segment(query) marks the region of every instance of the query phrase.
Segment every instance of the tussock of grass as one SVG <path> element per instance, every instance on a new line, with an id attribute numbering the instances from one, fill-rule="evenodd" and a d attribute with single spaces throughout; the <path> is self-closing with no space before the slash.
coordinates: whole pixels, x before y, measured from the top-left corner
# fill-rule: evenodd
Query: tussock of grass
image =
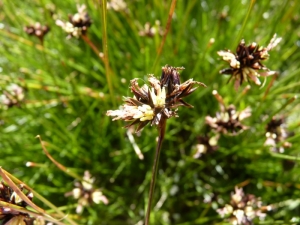
<path id="1" fill-rule="evenodd" d="M 15 83 L 24 89 L 25 99 L 20 104 L 10 108 L 0 107 L 0 166 L 30 186 L 80 224 L 136 224 L 144 219 L 157 133 L 154 127 L 146 126 L 140 135 L 134 135 L 134 141 L 145 157 L 141 161 L 136 154 L 122 122 L 114 123 L 105 115 L 107 110 L 113 109 L 122 104 L 122 96 L 130 96 L 129 81 L 134 78 L 140 78 L 139 82 L 146 81 L 148 74 L 153 74 L 159 79 L 161 75 L 161 67 L 167 64 L 186 68 L 181 74 L 182 81 L 192 78 L 206 84 L 208 88 L 201 88 L 187 98 L 193 109 L 179 108 L 178 112 L 179 118 L 168 119 L 165 137 L 162 147 L 151 216 L 151 224 L 222 224 L 224 220 L 215 211 L 230 202 L 230 195 L 236 185 L 243 187 L 244 192 L 258 196 L 265 205 L 272 205 L 275 209 L 268 212 L 264 222 L 255 220 L 255 224 L 268 224 L 287 223 L 300 220 L 299 193 L 299 103 L 300 77 L 299 62 L 300 58 L 299 19 L 300 6 L 297 1 L 177 1 L 175 9 L 163 48 L 161 46 L 163 36 L 157 33 L 150 37 L 138 35 L 148 21 L 151 26 L 158 26 L 157 20 L 165 30 L 172 1 L 126 1 L 127 9 L 118 11 L 103 8 L 104 0 L 98 3 L 92 1 L 80 2 L 87 4 L 87 11 L 93 22 L 86 35 L 88 39 L 66 39 L 66 35 L 52 17 L 66 21 L 69 15 L 76 12 L 74 1 L 17 1 L 1 0 L 0 4 L 3 9 L 0 18 L 0 96 L 10 84 Z M 253 42 L 266 46 L 275 33 L 283 40 L 270 53 L 270 58 L 263 63 L 271 70 L 279 73 L 278 77 L 267 77 L 265 85 L 261 87 L 251 84 L 251 88 L 244 94 L 245 82 L 236 93 L 232 82 L 227 83 L 229 76 L 219 74 L 219 70 L 227 68 L 228 64 L 216 52 L 227 48 L 233 52 L 242 38 L 247 45 Z M 199 136 L 213 133 L 205 124 L 205 116 L 214 116 L 220 110 L 218 101 L 211 95 L 214 89 L 224 98 L 224 105 L 235 104 L 237 112 L 250 106 L 253 115 L 242 122 L 250 128 L 237 136 L 221 135 L 218 142 L 218 150 L 209 154 L 203 154 L 198 160 L 193 157 Z M 93 204 L 87 207 L 80 216 L 75 213 L 76 201 L 63 195 L 72 190 L 74 179 L 61 171 L 45 156 L 36 135 L 40 135 L 47 143 L 47 150 L 55 159 L 81 177 L 86 169 L 96 178 L 94 185 L 100 189 L 109 200 L 109 205 Z M 272 153 L 265 144 L 266 126 L 273 116 L 284 117 L 287 130 L 292 134 L 285 140 L 292 145 L 283 153 Z M 38 22 L 51 28 L 42 41 L 25 33 L 22 27 Z M 88 41 L 103 54 L 100 59 Z M 36 167 L 25 167 L 27 161 L 37 163 Z"/>

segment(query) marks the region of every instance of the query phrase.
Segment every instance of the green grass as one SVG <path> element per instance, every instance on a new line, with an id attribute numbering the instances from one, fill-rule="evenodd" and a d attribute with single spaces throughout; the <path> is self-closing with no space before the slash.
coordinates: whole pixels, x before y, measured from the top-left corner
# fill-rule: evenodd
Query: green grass
<path id="1" fill-rule="evenodd" d="M 123 122 L 113 122 L 105 115 L 107 110 L 116 109 L 122 104 L 122 96 L 132 96 L 129 89 L 129 80 L 139 77 L 139 84 L 146 83 L 148 74 L 161 75 L 161 67 L 167 64 L 186 67 L 181 73 L 182 82 L 191 78 L 206 84 L 207 88 L 200 88 L 185 100 L 193 105 L 193 109 L 180 107 L 178 111 L 179 117 L 168 120 L 166 134 L 162 149 L 151 217 L 151 224 L 226 224 L 215 210 L 228 203 L 235 186 L 244 182 L 244 192 L 258 196 L 267 205 L 273 204 L 278 207 L 269 213 L 264 221 L 254 224 L 288 224 L 292 218 L 300 219 L 299 200 L 300 196 L 299 137 L 299 98 L 286 105 L 300 90 L 299 50 L 300 42 L 299 30 L 300 4 L 294 0 L 254 1 L 252 9 L 249 1 L 177 1 L 170 29 L 160 57 L 155 65 L 158 50 L 163 38 L 158 34 L 152 38 L 139 36 L 139 32 L 147 21 L 153 25 L 157 19 L 165 29 L 172 1 L 127 1 L 127 10 L 120 11 L 107 10 L 105 21 L 102 6 L 96 1 L 80 1 L 86 4 L 93 23 L 86 35 L 100 51 L 108 53 L 108 64 L 104 63 L 82 39 L 66 39 L 66 35 L 51 16 L 50 8 L 55 16 L 63 21 L 76 12 L 76 4 L 72 1 L 43 0 L 27 1 L 0 0 L 1 11 L 0 16 L 0 94 L 10 83 L 17 83 L 25 89 L 25 99 L 21 106 L 6 109 L 0 106 L 0 166 L 30 186 L 58 207 L 65 207 L 65 213 L 78 220 L 78 224 L 142 224 L 147 201 L 157 134 L 157 128 L 148 126 L 138 135 L 134 135 L 135 141 L 144 155 L 144 161 L 138 158 L 126 133 Z M 277 47 L 270 52 L 270 57 L 264 64 L 272 70 L 279 71 L 279 75 L 264 98 L 272 77 L 268 77 L 263 87 L 252 85 L 246 95 L 241 94 L 245 84 L 236 92 L 231 81 L 227 85 L 228 76 L 219 74 L 220 69 L 228 68 L 228 64 L 217 55 L 217 51 L 227 49 L 234 51 L 240 40 L 244 38 L 247 45 L 253 41 L 266 47 L 274 33 L 283 38 Z M 198 137 L 208 132 L 204 122 L 207 115 L 214 116 L 219 109 L 218 103 L 211 93 L 215 89 L 224 99 L 226 105 L 235 104 L 239 111 L 251 106 L 253 115 L 243 121 L 250 129 L 235 137 L 223 135 L 219 141 L 219 150 L 211 154 L 207 154 L 198 159 L 192 157 Z M 101 189 L 110 201 L 108 205 L 101 204 L 88 206 L 81 215 L 76 215 L 74 207 L 76 200 L 64 197 L 65 193 L 72 190 L 74 178 L 59 170 L 44 154 L 36 135 L 40 135 L 47 144 L 47 149 L 56 160 L 80 176 L 88 169 L 96 179 L 95 186 Z M 284 155 L 291 156 L 294 165 L 290 170 L 283 166 L 285 156 L 272 155 L 268 148 L 264 146 L 266 121 L 274 115 L 287 117 L 288 130 L 295 134 L 288 139 L 293 146 L 285 149 Z M 45 36 L 43 47 L 37 38 L 28 36 L 22 28 L 36 22 L 49 25 L 52 30 Z M 25 167 L 27 161 L 39 163 L 40 167 Z M 214 196 L 209 204 L 203 201 L 207 196 Z M 107 51 L 103 46 L 107 41 Z M 163 204 L 157 206 L 158 201 Z"/>

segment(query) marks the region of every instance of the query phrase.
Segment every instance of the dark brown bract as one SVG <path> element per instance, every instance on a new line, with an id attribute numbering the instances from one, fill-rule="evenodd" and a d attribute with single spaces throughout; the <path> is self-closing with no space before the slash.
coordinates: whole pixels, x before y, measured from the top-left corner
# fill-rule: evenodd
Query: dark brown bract
<path id="1" fill-rule="evenodd" d="M 281 38 L 276 38 L 276 34 L 275 34 L 267 47 L 261 47 L 256 43 L 254 42 L 247 46 L 246 45 L 244 39 L 240 42 L 236 50 L 236 54 L 232 54 L 230 50 L 224 51 L 218 51 L 218 55 L 222 57 L 226 61 L 230 64 L 230 68 L 221 70 L 220 73 L 223 74 L 227 74 L 231 75 L 231 79 L 235 79 L 235 88 L 237 89 L 244 81 L 249 82 L 250 79 L 257 85 L 261 85 L 259 78 L 260 76 L 264 76 L 264 77 L 276 74 L 276 71 L 270 71 L 267 67 L 262 64 L 262 61 L 268 59 L 269 57 L 268 51 L 274 48 L 281 40 Z"/>
<path id="2" fill-rule="evenodd" d="M 182 105 L 184 106 L 191 107 L 193 106 L 189 104 L 182 100 L 182 98 L 186 97 L 192 93 L 200 86 L 206 87 L 206 85 L 202 83 L 197 81 L 193 81 L 193 79 L 190 79 L 181 84 L 179 71 L 185 69 L 182 67 L 174 67 L 166 65 L 166 66 L 162 67 L 162 73 L 160 81 L 161 87 L 167 88 L 166 89 L 166 103 L 167 107 L 172 108 L 174 108 Z M 195 84 L 199 85 L 195 88 L 194 86 Z"/>

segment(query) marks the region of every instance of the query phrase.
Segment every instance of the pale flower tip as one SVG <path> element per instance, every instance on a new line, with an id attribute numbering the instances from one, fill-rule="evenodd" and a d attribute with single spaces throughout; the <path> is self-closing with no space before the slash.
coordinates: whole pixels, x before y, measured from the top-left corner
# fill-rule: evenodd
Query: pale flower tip
<path id="1" fill-rule="evenodd" d="M 212 93 L 213 95 L 217 95 L 218 94 L 217 90 L 213 90 Z"/>
<path id="2" fill-rule="evenodd" d="M 60 20 L 56 20 L 55 23 L 57 26 L 63 27 L 64 26 L 64 22 Z"/>
<path id="3" fill-rule="evenodd" d="M 74 188 L 72 192 L 74 198 L 77 199 L 80 197 L 81 193 L 81 189 L 79 188 Z"/>
<path id="4" fill-rule="evenodd" d="M 217 51 L 217 53 L 220 57 L 221 56 L 225 53 L 223 53 L 224 51 L 222 49 L 221 51 Z"/>
<path id="5" fill-rule="evenodd" d="M 261 85 L 261 81 L 257 78 L 255 81 L 255 84 L 259 86 Z"/>
<path id="6" fill-rule="evenodd" d="M 34 163 L 30 162 L 26 162 L 25 166 L 26 164 L 26 167 L 30 167 L 34 165 Z"/>

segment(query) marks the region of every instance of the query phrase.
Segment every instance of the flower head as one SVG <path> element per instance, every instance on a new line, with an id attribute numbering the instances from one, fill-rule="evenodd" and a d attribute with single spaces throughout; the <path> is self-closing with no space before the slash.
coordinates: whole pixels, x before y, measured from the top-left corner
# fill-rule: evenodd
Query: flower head
<path id="1" fill-rule="evenodd" d="M 266 131 L 266 139 L 265 144 L 266 146 L 270 146 L 270 150 L 274 152 L 278 152 L 283 153 L 285 149 L 286 148 L 291 147 L 292 144 L 286 141 L 285 141 L 290 135 L 290 134 L 287 130 L 284 118 L 283 117 L 279 118 L 273 117 L 271 121 L 267 124 Z M 276 145 L 281 144 L 280 147 Z"/>
<path id="2" fill-rule="evenodd" d="M 65 196 L 72 196 L 76 199 L 78 199 L 78 204 L 76 209 L 76 213 L 80 214 L 83 210 L 83 208 L 93 203 L 98 204 L 101 202 L 105 204 L 108 204 L 109 202 L 107 198 L 99 189 L 95 189 L 93 188 L 93 184 L 95 180 L 88 171 L 85 171 L 82 182 L 76 182 L 75 185 L 76 186 L 72 191 L 65 194 Z"/>
<path id="3" fill-rule="evenodd" d="M 33 25 L 28 26 L 24 27 L 24 30 L 28 35 L 35 36 L 40 39 L 41 43 L 43 41 L 44 37 L 50 30 L 50 28 L 49 27 L 45 25 L 42 25 L 38 22 Z"/>
<path id="4" fill-rule="evenodd" d="M 3 105 L 9 108 L 15 106 L 20 106 L 20 104 L 24 99 L 25 97 L 23 88 L 18 85 L 13 83 L 13 84 L 8 85 L 5 90 L 4 90 L 2 95 L 0 95 L 0 106 Z"/>
<path id="5" fill-rule="evenodd" d="M 227 108 L 225 105 L 222 96 L 218 94 L 219 93 L 215 90 L 214 89 L 213 94 L 220 104 L 221 111 L 216 113 L 216 117 L 206 116 L 205 119 L 206 124 L 208 125 L 218 133 L 228 134 L 232 135 L 236 135 L 243 131 L 247 129 L 247 127 L 240 122 L 251 115 L 251 109 L 248 107 L 242 111 L 240 112 L 236 111 L 236 109 L 234 105 L 229 105 Z"/>
<path id="6" fill-rule="evenodd" d="M 206 116 L 205 120 L 208 125 L 219 133 L 235 135 L 246 129 L 248 128 L 242 124 L 241 121 L 251 115 L 251 111 L 250 108 L 246 108 L 246 109 L 240 112 L 236 111 L 236 109 L 234 105 L 230 105 L 226 108 L 222 107 L 220 112 L 217 112 L 215 117 Z"/>
<path id="7" fill-rule="evenodd" d="M 144 29 L 140 31 L 139 32 L 139 36 L 145 37 L 145 36 L 149 37 L 153 37 L 157 34 L 161 36 L 164 34 L 163 28 L 162 28 L 159 20 L 156 20 L 154 26 L 150 26 L 152 25 L 148 22 L 144 25 Z"/>
<path id="8" fill-rule="evenodd" d="M 68 32 L 68 38 L 74 37 L 78 38 L 85 34 L 90 26 L 91 26 L 92 22 L 89 16 L 86 11 L 86 6 L 84 5 L 77 5 L 77 9 L 78 11 L 77 13 L 73 15 L 69 15 L 69 20 L 68 22 L 64 22 L 60 20 L 56 20 L 56 25 L 60 26 L 67 34 Z"/>
<path id="9" fill-rule="evenodd" d="M 269 57 L 268 51 L 274 48 L 281 40 L 281 38 L 276 38 L 276 34 L 275 34 L 267 47 L 261 47 L 256 43 L 254 42 L 247 46 L 246 45 L 244 39 L 240 42 L 236 50 L 236 54 L 233 54 L 230 50 L 224 51 L 217 51 L 218 55 L 222 57 L 226 61 L 230 64 L 230 68 L 226 69 L 220 71 L 221 74 L 227 74 L 231 75 L 231 79 L 235 79 L 235 88 L 237 89 L 244 82 L 242 81 L 247 81 L 252 80 L 256 85 L 260 85 L 261 83 L 259 79 L 260 76 L 269 76 L 277 73 L 274 71 L 270 71 L 267 67 L 263 65 L 261 61 L 268 59 Z"/>
<path id="10" fill-rule="evenodd" d="M 121 11 L 126 11 L 128 8 L 126 2 L 123 0 L 109 0 L 111 1 L 107 1 L 107 8 L 108 10 Z"/>
<path id="11" fill-rule="evenodd" d="M 198 139 L 198 143 L 196 146 L 196 151 L 193 156 L 194 158 L 198 158 L 202 156 L 202 155 L 207 153 L 211 153 L 217 150 L 220 147 L 216 144 L 218 144 L 219 135 L 217 135 L 215 136 L 210 137 L 206 136 L 200 136 L 196 139 Z"/>
<path id="12" fill-rule="evenodd" d="M 217 211 L 221 217 L 227 217 L 229 221 L 231 224 L 236 225 L 252 225 L 253 223 L 253 219 L 257 218 L 257 216 L 261 220 L 265 218 L 266 214 L 264 213 L 263 212 L 262 207 L 262 203 L 259 198 L 257 198 L 253 195 L 248 194 L 244 194 L 242 188 L 235 187 L 235 193 L 231 193 L 231 199 L 230 204 L 226 204 L 223 208 L 218 209 Z"/>
<path id="13" fill-rule="evenodd" d="M 220 105 L 221 111 L 216 113 L 216 117 L 206 116 L 205 120 L 208 125 L 217 132 L 225 134 L 236 135 L 243 131 L 247 129 L 247 127 L 240 122 L 243 120 L 251 116 L 251 109 L 247 108 L 240 112 L 236 111 L 236 109 L 234 105 L 230 105 L 226 107 L 221 96 L 214 89 L 213 93 L 220 103 Z"/>
<path id="14" fill-rule="evenodd" d="M 130 87 L 131 91 L 134 95 L 134 97 L 124 97 L 125 104 L 118 110 L 111 110 L 107 111 L 106 115 L 116 117 L 112 120 L 119 120 L 119 119 L 131 122 L 125 127 L 129 127 L 136 124 L 138 125 L 136 132 L 138 132 L 148 124 L 159 126 L 162 120 L 177 116 L 176 109 L 178 106 L 183 105 L 191 107 L 188 103 L 184 102 L 182 98 L 192 93 L 198 87 L 192 88 L 196 84 L 205 86 L 201 82 L 196 82 L 191 79 L 181 84 L 180 83 L 178 68 L 167 66 L 163 68 L 163 73 L 160 81 L 152 75 L 148 76 L 149 86 L 145 84 L 141 87 L 139 85 L 136 79 L 131 80 L 131 85 Z"/>

